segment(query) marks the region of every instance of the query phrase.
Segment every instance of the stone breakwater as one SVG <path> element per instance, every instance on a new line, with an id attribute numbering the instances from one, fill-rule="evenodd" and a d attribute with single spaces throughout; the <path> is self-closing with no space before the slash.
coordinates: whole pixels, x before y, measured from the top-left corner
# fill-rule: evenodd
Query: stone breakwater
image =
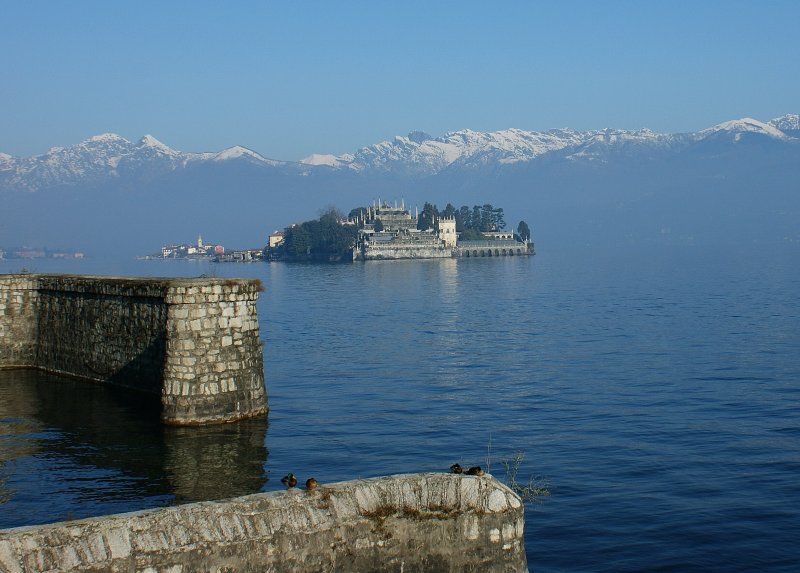
<path id="1" fill-rule="evenodd" d="M 523 503 L 515 493 L 489 475 L 409 474 L 321 485 L 312 492 L 299 489 L 110 516 L 0 531 L 0 571 L 7 573 L 79 571 L 137 571 L 183 573 L 198 571 L 448 571 L 527 572 L 523 540 Z"/>
<path id="2" fill-rule="evenodd" d="M 264 382 L 263 356 L 255 302 L 261 289 L 260 281 L 249 279 L 162 279 L 61 275 L 26 274 L 22 275 L 0 275 L 0 368 L 31 368 L 134 389 L 161 395 L 161 419 L 168 424 L 186 425 L 225 422 L 264 414 L 268 410 Z"/>

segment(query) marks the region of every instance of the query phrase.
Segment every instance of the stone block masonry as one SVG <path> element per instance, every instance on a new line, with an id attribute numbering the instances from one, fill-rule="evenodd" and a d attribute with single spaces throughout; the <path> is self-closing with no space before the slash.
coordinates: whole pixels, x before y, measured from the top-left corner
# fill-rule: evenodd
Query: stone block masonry
<path id="1" fill-rule="evenodd" d="M 38 301 L 38 279 L 31 275 L 0 275 L 0 367 L 6 367 L 11 368 L 32 366 L 36 360 L 36 336 Z"/>
<path id="2" fill-rule="evenodd" d="M 0 275 L 0 368 L 32 368 L 130 388 L 160 395 L 163 421 L 170 424 L 187 425 L 226 422 L 267 413 L 267 399 L 264 384 L 263 356 L 255 302 L 261 289 L 260 281 L 252 279 L 165 279 L 29 274 L 25 275 Z"/>
<path id="3" fill-rule="evenodd" d="M 199 571 L 376 572 L 384 571 L 527 572 L 523 538 L 523 504 L 518 496 L 492 477 L 443 474 L 409 474 L 321 485 L 312 492 L 296 489 L 217 501 L 0 531 L 0 571 L 10 573 L 80 571 L 137 571 L 183 573 Z"/>

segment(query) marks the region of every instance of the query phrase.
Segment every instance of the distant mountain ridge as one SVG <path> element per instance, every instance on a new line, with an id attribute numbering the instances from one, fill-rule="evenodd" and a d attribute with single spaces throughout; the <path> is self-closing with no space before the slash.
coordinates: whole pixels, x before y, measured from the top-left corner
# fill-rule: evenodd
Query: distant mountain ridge
<path id="1" fill-rule="evenodd" d="M 800 114 L 788 114 L 765 123 L 751 118 L 729 121 L 694 133 L 680 134 L 660 134 L 647 129 L 633 130 L 608 129 L 579 132 L 568 128 L 537 132 L 513 128 L 487 133 L 466 129 L 448 133 L 436 138 L 420 131 L 362 148 L 353 153 L 339 156 L 314 154 L 298 162 L 269 159 L 247 148 L 236 146 L 217 152 L 183 152 L 172 149 L 151 135 L 145 135 L 136 144 L 114 133 L 97 135 L 70 147 L 55 147 L 41 155 L 21 159 L 0 152 L 0 190 L 33 190 L 109 180 L 143 168 L 151 174 L 180 170 L 194 164 L 242 160 L 261 167 L 288 170 L 300 173 L 309 168 L 345 169 L 357 173 L 382 174 L 417 177 L 436 175 L 446 169 L 472 169 L 495 165 L 500 166 L 529 161 L 557 152 L 568 160 L 602 160 L 610 152 L 637 152 L 676 151 L 710 138 L 729 137 L 735 142 L 746 136 L 758 135 L 776 140 L 795 143 L 800 135 Z"/>
<path id="2" fill-rule="evenodd" d="M 238 145 L 218 152 L 188 153 L 176 151 L 149 134 L 134 143 L 112 132 L 91 137 L 80 143 L 67 147 L 52 147 L 46 154 L 25 158 L 16 158 L 6 154 L 0 154 L 0 189 L 14 189 L 35 191 L 43 188 L 94 182 L 115 178 L 122 173 L 144 168 L 161 172 L 167 172 L 186 167 L 192 163 L 215 162 L 242 159 L 266 166 L 275 166 L 284 163 L 265 158 L 253 151 Z"/>
<path id="3" fill-rule="evenodd" d="M 504 208 L 511 227 L 523 218 L 531 227 L 540 252 L 555 244 L 594 249 L 604 245 L 693 244 L 800 244 L 800 115 L 789 114 L 766 122 L 750 118 L 732 120 L 693 133 L 663 134 L 647 129 L 634 130 L 608 129 L 579 132 L 568 128 L 538 132 L 510 129 L 487 133 L 463 129 L 436 138 L 419 130 L 339 156 L 313 155 L 301 161 L 278 161 L 238 145 L 218 152 L 189 153 L 176 150 L 147 134 L 136 143 L 114 134 L 99 134 L 71 147 L 53 148 L 39 156 L 20 158 L 0 153 L 0 246 L 22 245 L 130 255 L 155 252 L 163 243 L 191 241 L 199 234 L 233 249 L 263 246 L 270 231 L 317 217 L 321 208 L 333 205 L 345 211 L 378 199 L 405 199 L 407 205 L 453 202 L 457 206 L 490 203 Z"/>
<path id="4" fill-rule="evenodd" d="M 791 140 L 794 135 L 785 133 L 781 129 L 797 130 L 800 117 L 796 114 L 788 114 L 765 123 L 751 118 L 729 121 L 698 132 L 685 134 L 659 134 L 648 129 L 632 130 L 609 129 L 579 132 L 567 128 L 538 132 L 526 131 L 514 128 L 490 133 L 475 132 L 467 129 L 448 133 L 437 139 L 421 132 L 413 132 L 406 137 L 397 136 L 391 141 L 385 141 L 342 156 L 313 155 L 301 161 L 307 164 L 351 169 L 356 172 L 373 171 L 389 171 L 400 168 L 413 175 L 432 175 L 451 166 L 471 167 L 493 163 L 506 164 L 529 161 L 549 153 L 561 151 L 566 158 L 590 157 L 598 147 L 639 147 L 643 149 L 673 149 L 686 146 L 721 133 L 754 133 L 781 140 Z"/>

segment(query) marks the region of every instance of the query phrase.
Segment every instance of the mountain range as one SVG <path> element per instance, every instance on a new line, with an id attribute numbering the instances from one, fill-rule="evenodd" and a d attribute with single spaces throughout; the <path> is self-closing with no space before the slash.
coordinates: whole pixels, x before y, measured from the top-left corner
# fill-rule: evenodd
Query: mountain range
<path id="1" fill-rule="evenodd" d="M 510 129 L 488 133 L 464 129 L 436 137 L 418 130 L 341 156 L 314 154 L 300 161 L 275 161 L 238 145 L 219 152 L 191 153 L 176 151 L 148 134 L 135 143 L 112 133 L 97 135 L 73 146 L 53 148 L 43 155 L 21 158 L 0 153 L 0 199 L 6 207 L 0 217 L 0 246 L 21 244 L 124 254 L 153 252 L 164 242 L 189 242 L 198 234 L 232 248 L 264 245 L 267 233 L 284 225 L 316 217 L 318 210 L 331 204 L 345 210 L 379 199 L 404 199 L 407 205 L 432 201 L 443 207 L 448 200 L 457 206 L 490 203 L 504 207 L 510 226 L 523 218 L 531 225 L 537 242 L 583 246 L 662 242 L 682 244 L 756 242 L 777 243 L 800 242 L 800 115 L 789 114 L 766 122 L 748 118 L 733 120 L 694 133 L 664 134 L 645 129 L 576 131 L 568 128 L 539 132 Z"/>

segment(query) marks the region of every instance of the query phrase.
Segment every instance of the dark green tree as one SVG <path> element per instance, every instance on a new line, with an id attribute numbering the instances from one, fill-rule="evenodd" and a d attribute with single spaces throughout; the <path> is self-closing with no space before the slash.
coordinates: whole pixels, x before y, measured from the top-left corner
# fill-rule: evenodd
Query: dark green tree
<path id="1" fill-rule="evenodd" d="M 312 246 L 311 237 L 307 229 L 301 224 L 285 229 L 284 248 L 289 255 L 295 257 L 301 257 L 309 254 Z"/>
<path id="2" fill-rule="evenodd" d="M 328 258 L 332 256 L 341 256 L 354 247 L 357 239 L 358 230 L 355 225 L 342 225 L 343 216 L 336 208 L 328 208 L 321 213 L 320 219 L 308 221 L 285 229 L 284 254 L 293 258 Z"/>
<path id="3" fill-rule="evenodd" d="M 471 211 L 467 205 L 460 207 L 456 215 L 456 232 L 462 232 L 471 227 Z"/>
<path id="4" fill-rule="evenodd" d="M 478 231 L 482 230 L 481 228 L 482 220 L 483 220 L 481 207 L 477 205 L 474 205 L 471 214 L 470 223 L 467 227 Z"/>
<path id="5" fill-rule="evenodd" d="M 319 221 L 329 221 L 338 222 L 344 219 L 344 215 L 340 210 L 333 206 L 329 206 L 324 209 L 320 211 Z"/>
<path id="6" fill-rule="evenodd" d="M 435 205 L 428 202 L 426 202 L 423 207 L 422 211 L 419 215 L 418 220 L 417 229 L 422 230 L 426 230 L 435 228 L 435 224 L 438 218 L 438 211 Z"/>
<path id="7" fill-rule="evenodd" d="M 365 217 L 367 211 L 365 207 L 357 207 L 352 209 L 351 209 L 348 215 L 348 219 L 353 220 L 359 219 Z"/>
<path id="8" fill-rule="evenodd" d="M 343 216 L 341 212 L 334 208 L 329 208 L 322 213 L 318 222 L 309 222 L 317 229 L 311 234 L 315 237 L 313 253 L 321 255 L 340 255 L 355 245 L 357 229 L 354 225 L 342 225 Z"/>
<path id="9" fill-rule="evenodd" d="M 479 230 L 469 228 L 464 230 L 460 235 L 459 238 L 460 241 L 472 241 L 485 240 L 485 238 Z"/>
<path id="10" fill-rule="evenodd" d="M 447 204 L 444 210 L 439 213 L 443 217 L 455 217 L 457 212 L 456 208 L 450 203 L 447 203 Z"/>
<path id="11" fill-rule="evenodd" d="M 503 208 L 498 207 L 493 209 L 493 222 L 495 230 L 500 230 L 505 229 L 506 223 L 504 219 L 504 215 Z"/>
<path id="12" fill-rule="evenodd" d="M 486 204 L 481 207 L 480 218 L 480 223 L 479 227 L 480 231 L 484 232 L 494 230 L 494 207 L 490 204 Z"/>
<path id="13" fill-rule="evenodd" d="M 527 223 L 523 220 L 518 223 L 517 232 L 521 239 L 526 240 L 530 240 L 531 236 L 531 232 L 529 227 Z"/>

